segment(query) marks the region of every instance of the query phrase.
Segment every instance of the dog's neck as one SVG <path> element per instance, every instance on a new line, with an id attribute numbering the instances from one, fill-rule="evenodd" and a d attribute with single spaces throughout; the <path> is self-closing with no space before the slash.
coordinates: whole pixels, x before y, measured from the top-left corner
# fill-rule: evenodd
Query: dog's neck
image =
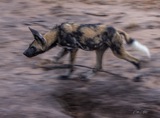
<path id="1" fill-rule="evenodd" d="M 43 35 L 43 36 L 46 40 L 46 44 L 45 49 L 48 50 L 56 46 L 57 45 L 58 37 L 58 29 L 55 29 L 51 30 Z"/>

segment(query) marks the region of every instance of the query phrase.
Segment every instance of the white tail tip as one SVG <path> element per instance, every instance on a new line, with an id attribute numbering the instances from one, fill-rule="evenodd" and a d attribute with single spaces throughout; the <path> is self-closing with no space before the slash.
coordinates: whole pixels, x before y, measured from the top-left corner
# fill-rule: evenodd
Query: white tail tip
<path id="1" fill-rule="evenodd" d="M 149 49 L 144 45 L 143 45 L 137 41 L 135 41 L 132 43 L 132 47 L 141 52 L 144 54 L 146 54 L 148 58 L 151 58 L 151 55 Z"/>

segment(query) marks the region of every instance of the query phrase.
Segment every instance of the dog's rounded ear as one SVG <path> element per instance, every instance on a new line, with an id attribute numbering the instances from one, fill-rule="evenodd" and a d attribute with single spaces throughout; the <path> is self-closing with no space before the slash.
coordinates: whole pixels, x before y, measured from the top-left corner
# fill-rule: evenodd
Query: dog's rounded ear
<path id="1" fill-rule="evenodd" d="M 42 35 L 37 31 L 29 27 L 30 30 L 33 35 L 35 40 L 38 42 L 39 42 L 43 45 L 47 44 L 46 43 L 46 41 Z"/>

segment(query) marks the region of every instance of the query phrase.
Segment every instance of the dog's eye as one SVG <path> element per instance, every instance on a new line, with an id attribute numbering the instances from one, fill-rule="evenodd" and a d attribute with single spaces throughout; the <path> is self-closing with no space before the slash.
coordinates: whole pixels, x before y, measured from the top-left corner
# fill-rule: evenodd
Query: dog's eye
<path id="1" fill-rule="evenodd" d="M 31 46 L 30 49 L 35 51 L 37 49 L 33 46 Z"/>
<path id="2" fill-rule="evenodd" d="M 35 47 L 33 45 L 31 48 L 35 49 Z"/>

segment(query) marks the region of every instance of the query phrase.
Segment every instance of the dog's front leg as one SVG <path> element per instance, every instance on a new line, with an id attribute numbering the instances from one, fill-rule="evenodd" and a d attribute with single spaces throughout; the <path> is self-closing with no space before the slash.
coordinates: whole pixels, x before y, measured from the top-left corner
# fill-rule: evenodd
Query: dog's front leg
<path id="1" fill-rule="evenodd" d="M 54 62 L 56 63 L 67 54 L 68 54 L 69 50 L 66 48 L 62 48 L 62 50 L 60 51 L 56 57 L 53 58 L 55 59 Z"/>
<path id="2" fill-rule="evenodd" d="M 72 74 L 74 70 L 74 66 L 75 60 L 77 53 L 78 49 L 71 49 L 70 51 L 69 49 L 70 55 L 70 67 L 69 71 L 66 75 L 62 75 L 61 78 L 66 79 L 68 79 Z"/>

